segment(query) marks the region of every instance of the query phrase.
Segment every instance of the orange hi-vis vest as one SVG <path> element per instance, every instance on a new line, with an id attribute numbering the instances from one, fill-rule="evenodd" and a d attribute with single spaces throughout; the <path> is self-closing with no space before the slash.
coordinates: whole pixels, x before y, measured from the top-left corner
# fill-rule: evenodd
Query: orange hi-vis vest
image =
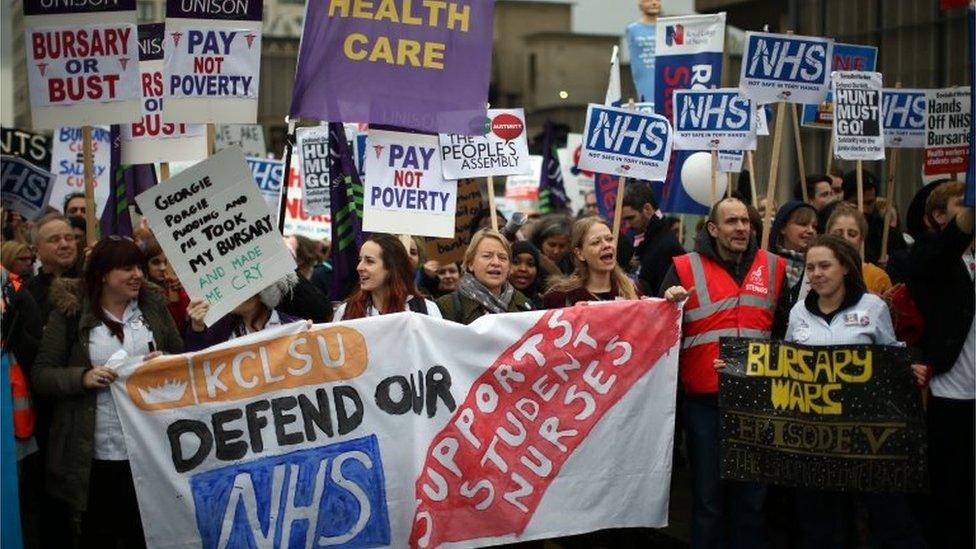
<path id="1" fill-rule="evenodd" d="M 15 437 L 19 439 L 28 439 L 33 435 L 35 417 L 28 384 L 25 374 L 19 364 L 10 354 L 10 379 L 12 395 L 13 423 Z M 14 292 L 18 291 L 22 285 L 20 277 L 12 273 L 8 273 L 8 282 L 12 287 Z"/>
<path id="2" fill-rule="evenodd" d="M 682 385 L 687 393 L 706 394 L 718 392 L 718 376 L 714 368 L 714 360 L 719 357 L 719 338 L 724 337 L 768 338 L 771 333 L 774 315 L 786 266 L 784 259 L 759 249 L 740 287 L 733 278 L 721 265 L 695 252 L 674 258 L 675 269 L 683 288 L 696 288 L 684 306 L 682 348 L 679 359 L 679 374 Z"/>

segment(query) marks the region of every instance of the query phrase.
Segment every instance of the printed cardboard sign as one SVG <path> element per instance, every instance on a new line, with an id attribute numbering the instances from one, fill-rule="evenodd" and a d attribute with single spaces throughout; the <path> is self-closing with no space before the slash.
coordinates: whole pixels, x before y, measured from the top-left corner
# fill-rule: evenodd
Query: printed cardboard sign
<path id="1" fill-rule="evenodd" d="M 883 130 L 885 141 L 885 146 L 891 148 L 924 148 L 926 139 L 926 90 L 920 89 L 907 89 L 885 88 L 882 91 L 882 108 Z"/>
<path id="2" fill-rule="evenodd" d="M 759 104 L 778 102 L 818 104 L 824 101 L 830 86 L 830 65 L 834 43 L 832 39 L 816 37 L 756 32 L 746 32 L 746 50 L 743 56 L 740 83 L 741 93 Z"/>
<path id="3" fill-rule="evenodd" d="M 738 89 L 732 88 L 709 90 L 675 90 L 673 98 L 675 107 L 673 116 L 674 138 L 674 148 L 680 150 L 717 150 L 721 149 L 756 150 L 756 132 L 754 110 L 752 101 L 739 95 Z"/>
<path id="4" fill-rule="evenodd" d="M 316 127 L 305 127 L 296 129 L 300 163 L 300 170 L 303 192 L 303 207 L 306 213 L 314 215 L 329 215 L 331 211 L 330 182 L 329 131 L 326 125 Z"/>
<path id="5" fill-rule="evenodd" d="M 519 175 L 530 173 L 525 117 L 523 109 L 490 109 L 484 122 L 483 135 L 473 136 L 454 134 L 439 134 L 440 152 L 445 179 L 458 179 L 476 177 Z"/>
<path id="6" fill-rule="evenodd" d="M 142 117 L 140 121 L 129 125 L 122 125 L 120 131 L 122 140 L 121 163 L 126 164 L 171 162 L 204 159 L 207 155 L 207 139 L 205 126 L 182 123 L 164 123 L 162 116 L 164 102 L 163 49 L 165 31 L 163 23 L 138 25 L 139 69 L 141 75 Z"/>
<path id="7" fill-rule="evenodd" d="M 51 138 L 43 134 L 39 134 L 16 128 L 1 127 L 0 132 L 0 154 L 15 156 L 26 160 L 37 167 L 47 170 L 51 168 Z"/>
<path id="8" fill-rule="evenodd" d="M 661 527 L 667 522 L 681 310 L 662 300 L 643 300 L 484 317 L 467 327 L 408 312 L 311 327 L 297 323 L 253 334 L 210 349 L 119 367 L 120 378 L 111 385 L 127 445 L 148 546 L 174 549 L 271 546 L 423 547 L 496 545 L 616 527 Z"/>
<path id="9" fill-rule="evenodd" d="M 847 160 L 879 160 L 884 158 L 884 140 L 881 116 L 881 102 L 882 74 L 875 72 L 847 71 L 840 71 L 832 73 L 832 89 L 834 98 L 833 153 L 836 158 Z"/>
<path id="10" fill-rule="evenodd" d="M 458 181 L 458 190 L 457 205 L 455 215 L 455 232 L 452 238 L 425 238 L 426 248 L 428 258 L 443 264 L 461 261 L 474 233 L 472 225 L 477 215 L 483 210 L 482 197 L 478 179 L 463 179 Z"/>
<path id="11" fill-rule="evenodd" d="M 370 232 L 381 232 L 439 237 L 454 237 L 457 193 L 457 182 L 444 179 L 437 136 L 370 129 L 368 136 L 369 149 L 366 153 L 366 179 L 364 193 L 364 209 L 363 230 Z"/>
<path id="12" fill-rule="evenodd" d="M 1 155 L 0 160 L 2 167 L 2 190 L 0 198 L 4 209 L 11 209 L 19 213 L 29 220 L 35 220 L 41 217 L 48 203 L 54 187 L 55 177 L 49 172 L 40 168 L 21 158 L 5 155 Z"/>
<path id="13" fill-rule="evenodd" d="M 670 123 L 663 116 L 594 104 L 589 104 L 587 113 L 586 127 L 579 165 L 582 170 L 655 181 L 664 180 L 667 174 L 672 145 L 672 132 Z"/>
<path id="14" fill-rule="evenodd" d="M 218 124 L 215 129 L 214 149 L 218 151 L 236 146 L 242 148 L 246 156 L 263 158 L 267 156 L 267 150 L 262 126 L 255 124 Z"/>
<path id="15" fill-rule="evenodd" d="M 73 193 L 84 193 L 85 188 L 83 156 L 83 143 L 82 128 L 57 128 L 53 135 L 52 158 L 52 172 L 56 178 L 55 186 L 51 194 L 49 204 L 61 211 L 65 197 Z M 112 133 L 109 127 L 92 127 L 92 138 L 94 186 L 96 216 L 100 219 L 108 200 L 111 183 L 111 161 Z"/>
<path id="16" fill-rule="evenodd" d="M 271 159 L 247 157 L 246 161 L 253 177 L 272 215 L 272 219 L 277 227 L 281 183 L 283 179 L 284 163 L 278 160 Z"/>
<path id="17" fill-rule="evenodd" d="M 741 173 L 745 155 L 744 151 L 726 150 L 720 150 L 718 154 L 718 171 L 725 173 Z"/>
<path id="18" fill-rule="evenodd" d="M 719 390 L 722 478 L 832 491 L 873 492 L 918 492 L 927 489 L 926 426 L 920 394 L 912 379 L 908 349 L 874 345 L 807 346 L 777 341 L 722 338 L 720 356 L 728 365 L 719 375 Z"/>
<path id="19" fill-rule="evenodd" d="M 952 174 L 962 173 L 967 170 L 969 159 L 969 143 L 971 124 L 971 87 L 961 87 L 927 90 L 926 138 L 923 171 L 923 175 Z"/>
<path id="20" fill-rule="evenodd" d="M 188 294 L 192 299 L 206 299 L 211 306 L 204 322 L 209 326 L 231 311 L 239 304 L 293 271 L 296 267 L 293 257 L 282 241 L 273 217 L 256 185 L 241 150 L 233 148 L 221 152 L 137 196 L 136 200 Z"/>
<path id="21" fill-rule="evenodd" d="M 876 70 L 877 48 L 872 46 L 866 46 L 853 44 L 835 43 L 832 56 L 831 71 L 866 71 L 871 72 Z M 801 123 L 805 126 L 823 129 L 830 129 L 834 119 L 833 93 L 828 93 L 826 100 L 818 105 L 810 104 L 803 106 Z"/>

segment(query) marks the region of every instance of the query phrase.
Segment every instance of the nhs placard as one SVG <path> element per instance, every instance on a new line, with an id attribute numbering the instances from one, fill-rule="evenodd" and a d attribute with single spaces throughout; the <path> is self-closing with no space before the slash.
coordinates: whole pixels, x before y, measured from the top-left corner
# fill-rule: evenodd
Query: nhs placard
<path id="1" fill-rule="evenodd" d="M 674 95 L 673 127 L 674 131 L 674 148 L 678 150 L 717 150 L 721 149 L 752 150 L 756 149 L 756 127 L 752 101 L 741 96 L 737 87 L 708 90 L 675 90 Z"/>
<path id="2" fill-rule="evenodd" d="M 585 134 L 578 166 L 582 170 L 655 181 L 665 180 L 672 149 L 672 129 L 667 119 L 660 115 L 594 104 L 590 104 L 587 113 Z"/>
<path id="3" fill-rule="evenodd" d="M 740 85 L 743 94 L 760 104 L 782 101 L 793 103 L 817 104 L 824 101 L 829 90 L 830 63 L 832 58 L 833 40 L 819 37 L 753 32 L 747 32 L 746 52 L 743 58 Z"/>
<path id="4" fill-rule="evenodd" d="M 884 88 L 882 94 L 882 118 L 886 148 L 925 148 L 926 89 L 908 89 Z"/>

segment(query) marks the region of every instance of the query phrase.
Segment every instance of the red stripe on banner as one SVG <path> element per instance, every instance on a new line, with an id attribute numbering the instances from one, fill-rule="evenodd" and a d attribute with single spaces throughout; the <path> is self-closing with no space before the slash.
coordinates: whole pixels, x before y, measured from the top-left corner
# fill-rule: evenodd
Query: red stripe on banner
<path id="1" fill-rule="evenodd" d="M 415 486 L 418 503 L 410 538 L 412 547 L 434 547 L 443 543 L 523 533 L 550 483 L 598 422 L 667 352 L 678 349 L 680 309 L 665 301 L 632 301 L 596 306 L 580 306 L 548 312 L 473 383 L 465 401 L 429 446 L 425 463 Z"/>

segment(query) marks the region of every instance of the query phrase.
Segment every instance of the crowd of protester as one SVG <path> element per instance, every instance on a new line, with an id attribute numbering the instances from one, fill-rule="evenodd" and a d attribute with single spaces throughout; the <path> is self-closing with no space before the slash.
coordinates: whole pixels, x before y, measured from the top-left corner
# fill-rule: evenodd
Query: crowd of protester
<path id="1" fill-rule="evenodd" d="M 14 212 L 3 212 L 3 345 L 13 355 L 29 387 L 30 409 L 15 411 L 25 540 L 29 547 L 140 547 L 144 544 L 125 443 L 109 388 L 116 376 L 113 363 L 127 357 L 194 351 L 293 321 L 332 322 L 409 311 L 468 325 L 484 315 L 566 307 L 579 303 L 659 297 L 684 304 L 683 337 L 679 359 L 678 439 L 686 455 L 692 484 L 691 541 L 694 547 L 832 546 L 973 547 L 975 388 L 973 209 L 963 207 L 963 184 L 945 179 L 923 187 L 907 210 L 904 232 L 891 204 L 883 204 L 875 178 L 865 173 L 861 212 L 854 174 L 808 176 L 806 192 L 776 208 L 767 250 L 761 249 L 762 212 L 737 194 L 716 203 L 693 236 L 693 251 L 682 248 L 683 224 L 662 214 L 649 184 L 629 181 L 621 210 L 627 234 L 616 240 L 609 223 L 598 216 L 596 197 L 590 192 L 581 211 L 498 220 L 501 231 L 491 229 L 487 212 L 475 218 L 473 235 L 461 261 L 441 263 L 426 257 L 423 239 L 402 235 L 370 234 L 359 250 L 358 283 L 348 295 L 330 295 L 334 270 L 329 261 L 329 243 L 295 235 L 285 239 L 299 267 L 207 327 L 208 303 L 188 298 L 157 240 L 144 225 L 130 238 L 110 235 L 86 247 L 83 196 L 68 196 L 62 209 L 29 223 Z M 911 371 L 927 402 L 930 492 L 919 496 L 794 490 L 722 479 L 719 474 L 718 339 L 730 333 L 817 345 L 856 344 L 909 345 L 918 358 Z M 798 519 L 786 525 L 765 517 L 795 511 Z M 855 324 L 846 320 L 852 312 L 864 318 Z"/>

